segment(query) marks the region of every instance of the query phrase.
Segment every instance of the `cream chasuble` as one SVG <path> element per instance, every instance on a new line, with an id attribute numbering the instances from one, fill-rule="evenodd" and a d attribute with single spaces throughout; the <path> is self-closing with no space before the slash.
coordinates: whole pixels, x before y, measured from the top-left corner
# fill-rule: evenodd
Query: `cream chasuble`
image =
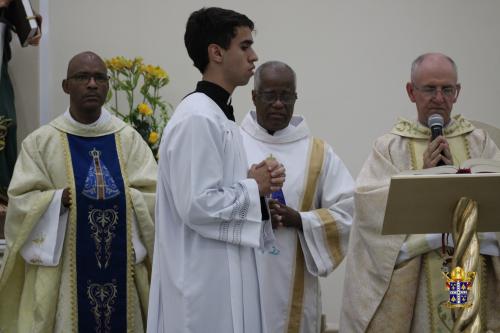
<path id="1" fill-rule="evenodd" d="M 293 228 L 280 228 L 274 231 L 278 244 L 270 251 L 257 251 L 257 257 L 263 300 L 265 332 L 297 332 L 308 333 L 319 332 L 321 327 L 321 295 L 318 277 L 328 275 L 342 260 L 346 252 L 353 211 L 353 195 L 354 183 L 352 178 L 344 164 L 327 144 L 320 140 L 312 138 L 305 121 L 302 116 L 293 116 L 288 127 L 271 135 L 256 122 L 255 110 L 246 115 L 241 125 L 243 140 L 250 165 L 272 155 L 285 166 L 287 177 L 282 190 L 287 205 L 300 212 L 303 228 L 303 233 Z"/>
<path id="2" fill-rule="evenodd" d="M 266 249 L 275 243 L 270 221 L 262 221 L 261 205 L 257 183 L 252 179 L 247 179 L 248 165 L 238 126 L 227 118 L 217 104 L 204 93 L 194 93 L 189 95 L 180 103 L 165 130 L 160 149 L 155 232 L 155 252 L 148 319 L 148 332 L 181 332 L 186 333 L 209 332 L 224 332 L 247 333 L 262 332 L 261 294 L 254 249 Z"/>
<path id="3" fill-rule="evenodd" d="M 96 260 L 104 266 L 113 268 L 119 257 L 126 262 L 125 299 L 126 332 L 144 332 L 149 284 L 149 275 L 147 267 L 151 265 L 154 231 L 152 214 L 154 202 L 156 163 L 147 145 L 135 130 L 103 109 L 102 113 L 107 120 L 96 122 L 93 126 L 78 124 L 64 115 L 30 134 L 23 142 L 9 191 L 9 206 L 6 225 L 7 251 L 0 278 L 0 299 L 10 299 L 0 304 L 0 331 L 11 332 L 76 332 L 79 326 L 78 303 L 85 294 L 76 293 L 86 289 L 90 299 L 94 285 L 88 285 L 89 289 L 77 287 L 80 263 L 87 259 Z M 115 146 L 121 175 L 103 172 L 105 178 L 117 180 L 123 178 L 125 220 L 117 220 L 124 223 L 126 251 L 119 253 L 108 252 L 113 246 L 114 238 L 106 240 L 106 250 L 97 243 L 90 243 L 88 251 L 78 254 L 77 225 L 77 209 L 79 205 L 76 199 L 75 181 L 68 139 L 72 137 L 82 141 L 108 137 Z M 61 190 L 67 187 L 71 189 L 73 203 L 68 212 L 67 228 L 49 242 L 52 235 L 36 237 L 36 230 L 48 231 L 43 226 L 43 219 L 50 217 L 50 211 L 58 209 L 50 206 L 59 201 Z M 112 318 L 114 304 L 111 297 L 106 303 L 95 302 L 86 314 L 93 322 L 92 327 L 107 332 L 112 330 L 107 320 Z M 30 241 L 33 247 L 44 246 L 55 250 L 61 242 L 59 261 L 56 249 L 52 262 L 33 256 L 28 263 L 21 255 L 22 248 L 26 259 L 30 254 L 43 253 L 30 248 Z M 142 262 L 136 264 L 135 250 L 140 248 L 147 253 Z M 138 247 L 133 246 L 132 233 L 136 235 Z M 96 239 L 106 235 L 97 230 Z M 107 294 L 111 289 L 103 287 L 102 291 Z M 136 230 L 132 222 L 136 216 Z"/>
<path id="4" fill-rule="evenodd" d="M 423 168 L 423 153 L 427 146 L 431 131 L 417 122 L 400 119 L 391 132 L 376 140 L 371 153 L 358 176 L 355 197 L 355 215 L 348 252 L 345 282 L 340 327 L 340 332 L 447 332 L 451 322 L 449 310 L 443 308 L 447 297 L 440 269 L 441 263 L 439 252 L 436 248 L 436 235 L 390 235 L 382 236 L 381 232 L 390 177 L 402 171 Z M 457 166 L 466 159 L 473 158 L 500 159 L 500 152 L 484 130 L 475 129 L 472 124 L 458 114 L 452 118 L 452 122 L 444 129 L 444 134 L 449 143 L 454 162 Z M 490 255 L 498 252 L 498 240 L 487 234 L 480 234 L 482 256 L 487 275 L 487 295 L 497 295 L 500 291 L 500 261 L 498 256 Z M 484 300 L 483 315 L 489 327 L 496 331 L 500 329 L 500 302 L 496 296 Z"/>

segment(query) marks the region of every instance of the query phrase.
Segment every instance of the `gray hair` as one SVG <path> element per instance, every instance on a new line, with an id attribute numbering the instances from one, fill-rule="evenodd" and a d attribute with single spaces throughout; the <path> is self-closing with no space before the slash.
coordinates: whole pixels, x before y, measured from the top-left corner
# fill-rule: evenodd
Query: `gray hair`
<path id="1" fill-rule="evenodd" d="M 291 73 L 293 77 L 294 84 L 296 87 L 296 76 L 295 72 L 290 66 L 283 62 L 279 61 L 269 61 L 260 65 L 256 70 L 254 76 L 254 90 L 258 91 L 260 87 L 261 81 L 261 77 L 262 71 L 269 68 L 274 70 L 278 69 L 282 69 L 287 70 Z"/>
<path id="2" fill-rule="evenodd" d="M 456 75 L 458 81 L 458 71 L 457 66 L 453 59 L 448 56 L 444 54 L 438 53 L 426 53 L 419 56 L 412 62 L 411 69 L 411 82 L 415 82 L 415 77 L 419 66 L 425 59 L 426 58 L 431 55 L 439 55 L 443 57 L 449 61 Z"/>

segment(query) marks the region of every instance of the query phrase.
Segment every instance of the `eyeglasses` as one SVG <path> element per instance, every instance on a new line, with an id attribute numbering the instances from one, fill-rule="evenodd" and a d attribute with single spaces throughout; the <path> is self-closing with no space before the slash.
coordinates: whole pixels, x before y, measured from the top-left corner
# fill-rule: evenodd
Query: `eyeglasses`
<path id="1" fill-rule="evenodd" d="M 439 91 L 440 92 L 441 92 L 444 97 L 447 98 L 455 98 L 457 94 L 459 86 L 445 86 L 441 87 L 431 86 L 424 86 L 420 87 L 413 84 L 413 87 L 424 95 L 429 98 L 436 97 Z"/>
<path id="2" fill-rule="evenodd" d="M 66 79 L 74 80 L 76 83 L 81 84 L 87 84 L 90 82 L 91 78 L 94 78 L 94 81 L 98 84 L 104 84 L 108 82 L 109 80 L 109 76 L 105 74 L 99 73 L 94 74 L 84 73 L 80 73 L 68 78 Z"/>
<path id="3" fill-rule="evenodd" d="M 272 91 L 266 91 L 262 92 L 258 92 L 257 95 L 262 102 L 266 103 L 271 104 L 275 102 L 279 99 L 283 104 L 290 105 L 294 103 L 297 99 L 298 98 L 296 93 L 294 92 L 285 92 L 279 93 Z"/>

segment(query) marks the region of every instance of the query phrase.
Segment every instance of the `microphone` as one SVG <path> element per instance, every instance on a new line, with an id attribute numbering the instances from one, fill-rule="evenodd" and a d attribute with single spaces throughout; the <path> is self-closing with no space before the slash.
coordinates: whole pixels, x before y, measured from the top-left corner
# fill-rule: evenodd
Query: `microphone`
<path id="1" fill-rule="evenodd" d="M 444 119 L 443 118 L 440 114 L 432 114 L 428 119 L 427 124 L 431 131 L 431 141 L 432 141 L 437 137 L 443 134 Z"/>
<path id="2" fill-rule="evenodd" d="M 443 133 L 444 120 L 442 116 L 439 114 L 433 114 L 429 116 L 427 123 L 431 131 L 431 141 L 435 140 L 437 137 L 442 135 Z M 444 162 L 442 159 L 438 161 L 437 166 L 441 166 L 446 164 Z"/>

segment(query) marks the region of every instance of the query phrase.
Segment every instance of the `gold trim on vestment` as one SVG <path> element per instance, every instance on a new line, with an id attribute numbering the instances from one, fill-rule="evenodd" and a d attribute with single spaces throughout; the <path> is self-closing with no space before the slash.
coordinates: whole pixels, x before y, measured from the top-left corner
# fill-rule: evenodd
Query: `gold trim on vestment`
<path id="1" fill-rule="evenodd" d="M 431 136 L 431 132 L 429 128 L 422 124 L 417 121 L 411 121 L 400 117 L 397 122 L 392 129 L 390 133 L 403 137 L 421 139 L 427 139 Z M 475 128 L 473 124 L 460 115 L 456 115 L 451 118 L 453 121 L 443 128 L 443 133 L 447 138 L 452 137 L 458 137 L 473 131 Z"/>
<path id="2" fill-rule="evenodd" d="M 412 139 L 408 140 L 408 148 L 410 152 L 410 158 L 411 170 L 416 170 L 417 166 L 417 160 L 415 151 L 416 151 L 414 143 L 414 140 L 410 140 Z"/>
<path id="3" fill-rule="evenodd" d="M 319 209 L 314 211 L 321 221 L 323 225 L 323 231 L 326 242 L 328 245 L 328 247 L 332 261 L 338 264 L 342 261 L 343 257 L 342 251 L 340 247 L 340 234 L 335 220 L 332 216 L 327 209 Z"/>
<path id="4" fill-rule="evenodd" d="M 304 281 L 305 276 L 304 274 L 305 266 L 305 262 L 299 239 L 297 239 L 296 244 L 296 253 L 295 268 L 293 278 L 294 283 L 293 286 L 293 291 L 287 330 L 288 333 L 299 333 L 300 331 L 303 307 L 304 289 L 305 288 Z"/>
<path id="5" fill-rule="evenodd" d="M 288 320 L 288 333 L 296 333 L 300 332 L 304 298 L 305 262 L 299 239 L 297 234 L 296 247 L 296 257 L 293 278 L 293 292 Z M 304 191 L 300 206 L 300 211 L 310 211 L 313 207 L 313 201 L 320 173 L 322 168 L 324 157 L 324 150 L 325 144 L 321 139 L 312 138 L 309 149 L 309 156 L 305 191 Z"/>
<path id="6" fill-rule="evenodd" d="M 66 133 L 60 132 L 66 162 L 67 184 L 70 189 L 71 203 L 69 210 L 68 228 L 67 233 L 69 240 L 67 244 L 69 256 L 69 275 L 70 273 L 69 282 L 70 301 L 71 311 L 71 325 L 74 333 L 78 331 L 78 316 L 76 270 L 76 223 L 77 215 L 76 192 L 76 188 L 69 145 Z"/>
<path id="7" fill-rule="evenodd" d="M 430 255 L 428 253 L 423 255 L 423 262 L 426 279 L 426 284 L 427 302 L 428 316 L 430 327 L 430 332 L 435 332 L 434 311 L 435 309 L 433 305 L 432 281 L 432 273 L 430 269 L 430 265 L 428 256 Z M 444 284 L 443 287 L 444 289 Z"/>
<path id="8" fill-rule="evenodd" d="M 121 138 L 119 133 L 115 133 L 115 142 L 124 186 L 124 190 L 126 198 L 126 218 L 127 228 L 126 226 L 127 238 L 127 280 L 127 332 L 133 333 L 136 331 L 135 326 L 134 314 L 135 310 L 135 304 L 134 271 L 135 257 L 132 244 L 132 219 L 133 213 L 129 182 L 123 159 L 123 154 L 121 142 Z"/>
<path id="9" fill-rule="evenodd" d="M 87 292 L 87 296 L 92 307 L 90 311 L 94 314 L 94 319 L 96 323 L 95 332 L 111 332 L 110 322 L 112 313 L 115 309 L 113 306 L 118 293 L 117 290 L 116 280 L 113 279 L 112 282 L 102 284 L 96 283 L 91 283 L 88 287 Z"/>
<path id="10" fill-rule="evenodd" d="M 314 196 L 317 184 L 323 163 L 324 157 L 324 142 L 319 139 L 313 138 L 311 141 L 309 158 L 308 167 L 306 186 L 303 197 L 301 201 L 300 210 L 305 211 L 312 209 Z"/>
<path id="11" fill-rule="evenodd" d="M 470 144 L 468 140 L 467 140 L 465 136 L 461 136 L 462 140 L 463 138 L 463 142 L 465 149 L 465 154 L 468 160 L 469 159 L 471 158 L 470 148 Z"/>
<path id="12" fill-rule="evenodd" d="M 493 309 L 488 308 L 488 299 L 492 297 L 497 297 L 497 295 L 488 295 L 487 290 L 488 292 L 488 267 L 486 262 L 486 258 L 480 254 L 479 263 L 479 269 L 481 272 L 480 277 L 481 287 L 480 294 L 486 296 L 481 300 L 481 304 L 479 312 L 482 324 L 482 327 L 488 328 L 488 324 L 487 317 L 488 311 L 492 310 L 495 311 L 494 306 Z"/>

